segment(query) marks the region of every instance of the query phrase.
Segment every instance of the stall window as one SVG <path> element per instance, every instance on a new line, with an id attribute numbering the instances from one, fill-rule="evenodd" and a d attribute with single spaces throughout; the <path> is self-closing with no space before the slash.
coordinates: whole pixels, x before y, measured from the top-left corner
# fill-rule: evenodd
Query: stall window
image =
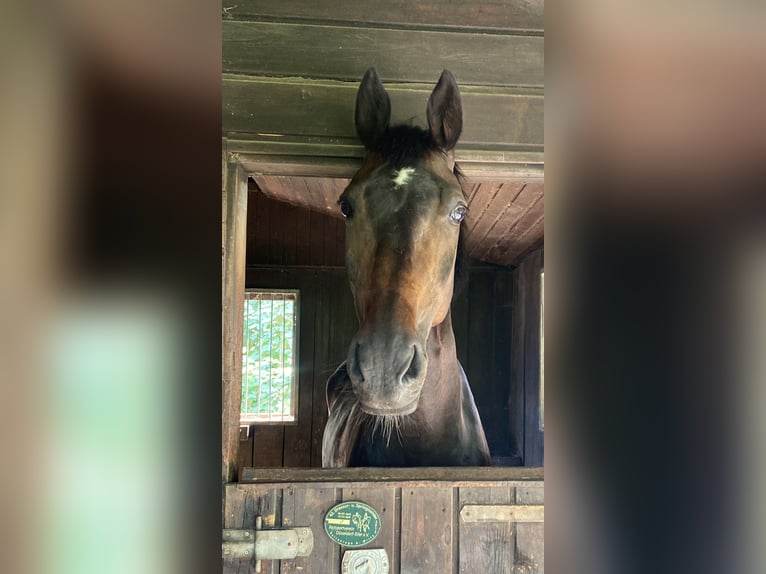
<path id="1" fill-rule="evenodd" d="M 297 290 L 272 290 L 248 289 L 245 294 L 243 346 L 242 397 L 240 423 L 244 425 L 295 422 L 297 407 L 298 325 L 299 294 Z"/>

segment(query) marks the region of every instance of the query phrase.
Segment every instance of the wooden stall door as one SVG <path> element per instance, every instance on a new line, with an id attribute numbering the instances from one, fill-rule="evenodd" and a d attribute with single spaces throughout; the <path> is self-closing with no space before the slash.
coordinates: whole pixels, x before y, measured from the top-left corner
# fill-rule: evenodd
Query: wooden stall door
<path id="1" fill-rule="evenodd" d="M 406 479 L 407 473 L 413 474 L 419 469 L 401 469 L 393 473 L 397 479 L 384 482 L 373 480 L 329 480 L 336 475 L 331 473 L 319 481 L 261 482 L 256 478 L 227 486 L 225 528 L 254 528 L 257 515 L 261 516 L 264 529 L 310 527 L 314 538 L 312 555 L 291 560 L 262 560 L 261 571 L 267 574 L 341 574 L 344 553 L 350 551 L 331 540 L 324 530 L 324 515 L 336 504 L 345 501 L 362 501 L 376 509 L 381 518 L 381 531 L 372 542 L 359 548 L 385 549 L 391 574 L 532 574 L 544 572 L 542 506 L 545 500 L 541 469 L 485 469 L 485 477 L 478 480 L 438 480 Z M 224 573 L 254 573 L 252 560 L 225 560 Z M 429 469 L 435 476 L 455 476 L 454 469 Z M 518 479 L 508 481 L 509 471 L 513 470 Z M 508 518 L 515 513 L 519 520 Z"/>

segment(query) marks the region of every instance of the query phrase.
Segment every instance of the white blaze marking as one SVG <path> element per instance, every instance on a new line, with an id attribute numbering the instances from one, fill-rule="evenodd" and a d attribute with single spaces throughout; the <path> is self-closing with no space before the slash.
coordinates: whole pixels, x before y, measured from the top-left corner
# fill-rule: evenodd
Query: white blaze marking
<path id="1" fill-rule="evenodd" d="M 401 186 L 407 184 L 414 173 L 416 168 L 403 168 L 398 172 L 393 180 L 397 186 Z"/>

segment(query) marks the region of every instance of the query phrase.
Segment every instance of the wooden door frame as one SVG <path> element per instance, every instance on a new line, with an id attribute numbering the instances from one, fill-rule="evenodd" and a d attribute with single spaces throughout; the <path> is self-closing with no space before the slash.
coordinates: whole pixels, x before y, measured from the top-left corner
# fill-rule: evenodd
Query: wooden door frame
<path id="1" fill-rule="evenodd" d="M 243 313 L 246 269 L 248 179 L 249 175 L 291 175 L 351 178 L 362 160 L 363 147 L 340 144 L 326 144 L 318 147 L 286 149 L 285 145 L 277 143 L 270 147 L 239 139 L 223 138 L 222 143 L 222 344 L 222 484 L 238 481 L 239 419 L 241 399 Z M 519 178 L 530 175 L 530 171 L 536 175 L 541 166 L 532 166 L 524 162 L 524 158 L 498 157 L 495 151 L 462 153 L 458 150 L 458 161 L 467 163 L 471 166 L 467 175 L 475 181 Z"/>

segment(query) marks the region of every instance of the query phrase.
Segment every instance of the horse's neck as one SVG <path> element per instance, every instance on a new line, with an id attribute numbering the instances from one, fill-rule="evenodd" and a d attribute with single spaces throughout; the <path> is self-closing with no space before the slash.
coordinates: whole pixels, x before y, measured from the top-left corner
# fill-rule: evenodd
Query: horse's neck
<path id="1" fill-rule="evenodd" d="M 421 416 L 432 426 L 436 420 L 443 420 L 444 412 L 460 412 L 460 406 L 462 402 L 462 370 L 457 360 L 455 339 L 452 327 L 450 313 L 442 323 L 432 328 L 427 341 L 428 356 L 429 360 L 427 374 L 421 396 L 427 396 L 429 401 L 421 401 Z"/>

